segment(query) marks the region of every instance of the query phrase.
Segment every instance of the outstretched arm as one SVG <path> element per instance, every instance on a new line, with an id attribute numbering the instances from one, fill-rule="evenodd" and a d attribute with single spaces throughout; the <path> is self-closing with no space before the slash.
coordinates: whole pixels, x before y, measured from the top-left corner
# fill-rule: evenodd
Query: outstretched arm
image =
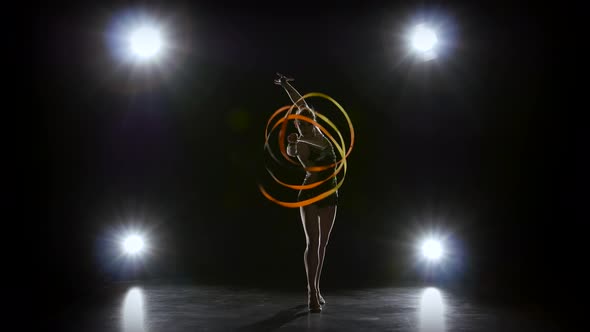
<path id="1" fill-rule="evenodd" d="M 287 93 L 292 101 L 300 111 L 304 109 L 310 109 L 309 105 L 305 101 L 302 96 L 289 82 L 294 80 L 291 78 L 289 78 L 279 73 L 276 74 L 279 75 L 279 78 L 275 80 L 275 84 L 280 85 L 284 88 Z"/>

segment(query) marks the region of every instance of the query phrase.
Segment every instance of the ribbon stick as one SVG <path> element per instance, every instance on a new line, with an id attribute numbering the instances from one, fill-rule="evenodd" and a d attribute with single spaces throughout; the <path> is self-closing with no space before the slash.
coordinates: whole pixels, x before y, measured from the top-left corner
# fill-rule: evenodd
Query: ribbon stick
<path id="1" fill-rule="evenodd" d="M 301 120 L 310 123 L 320 130 L 332 143 L 340 155 L 340 159 L 331 165 L 314 166 L 303 169 L 310 172 L 316 172 L 332 168 L 336 170 L 326 178 L 304 185 L 288 184 L 278 179 L 268 167 L 266 169 L 275 182 L 285 187 L 296 190 L 306 190 L 314 188 L 327 181 L 337 176 L 343 170 L 343 175 L 335 187 L 303 201 L 291 202 L 282 201 L 274 197 L 260 184 L 259 189 L 264 196 L 271 201 L 284 207 L 295 208 L 312 204 L 325 198 L 333 194 L 341 187 L 344 182 L 347 170 L 347 165 L 346 160 L 350 154 L 354 145 L 355 137 L 353 125 L 348 115 L 342 106 L 335 100 L 331 97 L 325 94 L 317 92 L 313 92 L 302 96 L 301 100 L 312 97 L 318 97 L 326 99 L 333 103 L 341 112 L 347 120 L 350 137 L 350 145 L 346 151 L 344 138 L 335 124 L 322 114 L 314 110 L 314 112 L 321 120 L 329 125 L 337 135 L 340 141 L 340 145 L 333 136 L 326 128 L 316 121 L 311 118 L 297 114 L 291 114 L 297 103 L 281 107 L 272 114 L 267 122 L 265 130 L 265 139 L 264 148 L 276 162 L 280 161 L 272 151 L 269 142 L 272 133 L 279 128 L 278 139 L 278 144 L 281 154 L 286 160 L 295 165 L 300 165 L 300 163 L 292 159 L 286 152 L 285 141 L 286 132 L 288 121 L 293 120 Z M 283 113 L 286 115 L 280 117 L 273 125 L 273 120 Z"/>

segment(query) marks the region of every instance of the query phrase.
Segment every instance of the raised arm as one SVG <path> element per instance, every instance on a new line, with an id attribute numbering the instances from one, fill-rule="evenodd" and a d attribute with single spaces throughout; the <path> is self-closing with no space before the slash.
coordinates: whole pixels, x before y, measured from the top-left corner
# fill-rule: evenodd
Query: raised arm
<path id="1" fill-rule="evenodd" d="M 279 78 L 275 80 L 275 84 L 282 86 L 285 90 L 289 96 L 292 101 L 300 111 L 304 109 L 310 109 L 309 105 L 305 101 L 302 96 L 289 82 L 294 80 L 283 75 L 279 73 L 276 74 L 279 75 Z"/>

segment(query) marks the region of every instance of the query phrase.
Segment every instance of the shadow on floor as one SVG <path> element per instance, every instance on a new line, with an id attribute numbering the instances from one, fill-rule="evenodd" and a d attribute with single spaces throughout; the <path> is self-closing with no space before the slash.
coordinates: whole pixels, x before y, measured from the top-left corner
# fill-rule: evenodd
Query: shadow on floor
<path id="1" fill-rule="evenodd" d="M 307 305 L 300 305 L 281 311 L 271 317 L 239 328 L 238 331 L 244 332 L 255 331 L 272 331 L 279 328 L 284 325 L 300 317 L 308 315 L 309 313 Z"/>

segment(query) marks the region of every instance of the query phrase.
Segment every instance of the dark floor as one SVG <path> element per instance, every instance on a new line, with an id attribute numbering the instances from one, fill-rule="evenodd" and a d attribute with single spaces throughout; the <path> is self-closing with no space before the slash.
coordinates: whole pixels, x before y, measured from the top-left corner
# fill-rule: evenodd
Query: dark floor
<path id="1" fill-rule="evenodd" d="M 442 289 L 423 287 L 407 287 L 368 289 L 331 292 L 323 294 L 327 302 L 320 314 L 311 314 L 307 311 L 305 291 L 300 293 L 254 289 L 202 286 L 120 285 L 101 301 L 88 305 L 75 305 L 66 310 L 59 319 L 61 326 L 56 331 L 122 331 L 127 332 L 184 331 L 424 331 L 557 331 L 561 329 L 524 310 L 520 311 L 476 305 L 463 297 Z"/>

